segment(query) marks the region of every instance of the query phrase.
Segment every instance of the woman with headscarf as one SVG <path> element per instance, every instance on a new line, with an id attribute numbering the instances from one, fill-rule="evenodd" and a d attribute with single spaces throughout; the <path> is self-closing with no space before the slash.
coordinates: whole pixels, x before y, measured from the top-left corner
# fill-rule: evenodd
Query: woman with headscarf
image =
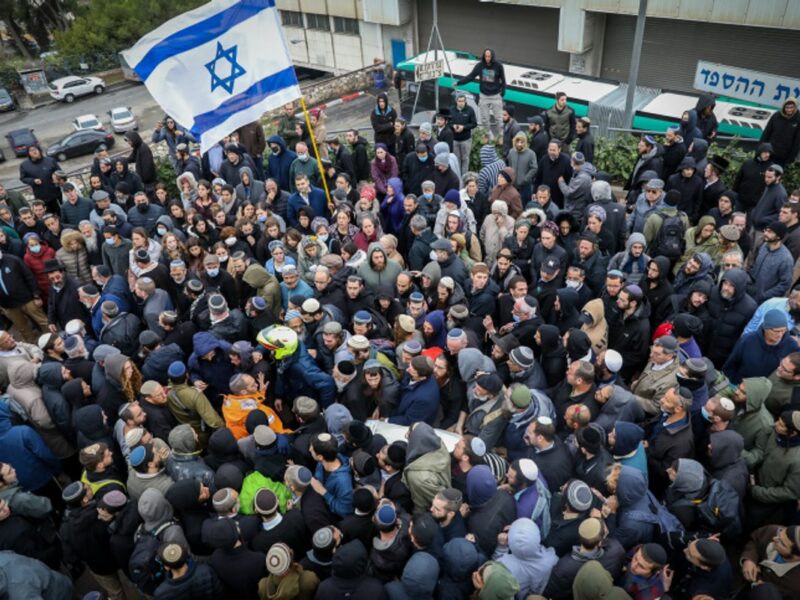
<path id="1" fill-rule="evenodd" d="M 405 196 L 403 190 L 403 185 L 402 181 L 399 177 L 395 176 L 387 180 L 385 187 L 385 196 L 381 201 L 380 209 L 383 220 L 386 226 L 386 231 L 391 234 L 396 234 L 400 232 L 405 215 L 404 206 L 404 202 Z"/>
<path id="2" fill-rule="evenodd" d="M 443 350 L 446 348 L 447 333 L 445 313 L 441 310 L 434 310 L 426 315 L 423 323 L 422 330 L 425 340 L 425 344 L 426 348 L 430 348 L 437 347 Z"/>
<path id="3" fill-rule="evenodd" d="M 541 594 L 545 587 L 550 576 L 551 571 L 558 560 L 555 551 L 542 545 L 539 527 L 530 519 L 521 518 L 512 523 L 506 537 L 506 544 L 499 543 L 495 550 L 493 559 L 506 566 L 518 582 L 520 588 L 517 597 L 526 598 L 530 595 Z"/>
<path id="4" fill-rule="evenodd" d="M 382 143 L 375 143 L 375 157 L 371 164 L 371 174 L 379 199 L 382 199 L 388 192 L 387 185 L 392 178 L 397 178 L 399 174 L 398 166 L 395 158 L 389 153 L 387 145 Z"/>
<path id="5" fill-rule="evenodd" d="M 540 326 L 536 332 L 534 338 L 538 347 L 534 349 L 544 372 L 549 387 L 554 386 L 562 380 L 567 367 L 567 356 L 558 327 L 554 325 L 549 325 L 545 324 Z"/>
<path id="6" fill-rule="evenodd" d="M 605 311 L 603 300 L 598 297 L 586 303 L 581 310 L 580 317 L 582 321 L 581 330 L 586 333 L 591 341 L 593 353 L 598 354 L 606 349 L 608 344 L 608 325 L 604 315 Z"/>

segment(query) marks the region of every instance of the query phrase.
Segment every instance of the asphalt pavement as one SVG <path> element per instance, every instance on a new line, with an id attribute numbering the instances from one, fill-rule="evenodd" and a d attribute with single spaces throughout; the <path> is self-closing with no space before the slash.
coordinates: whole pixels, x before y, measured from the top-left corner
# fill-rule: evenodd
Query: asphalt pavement
<path id="1" fill-rule="evenodd" d="M 27 111 L 19 110 L 0 114 L 0 142 L 7 161 L 0 163 L 0 182 L 11 188 L 19 186 L 19 166 L 22 160 L 15 157 L 5 136 L 11 130 L 31 127 L 44 149 L 72 132 L 72 120 L 81 115 L 94 114 L 110 129 L 107 111 L 120 106 L 129 106 L 137 117 L 141 136 L 148 141 L 155 123 L 163 118 L 163 111 L 149 93 L 144 85 L 125 83 L 98 96 L 92 95 L 76 99 L 72 104 L 58 102 Z M 367 137 L 372 137 L 369 115 L 375 101 L 374 95 L 368 93 L 351 101 L 337 105 L 328 110 L 326 124 L 329 132 L 355 128 L 369 130 Z M 92 155 L 84 155 L 60 163 L 65 171 L 74 171 L 91 163 Z M 119 149 L 124 150 L 128 147 L 121 134 L 117 134 L 113 152 Z"/>

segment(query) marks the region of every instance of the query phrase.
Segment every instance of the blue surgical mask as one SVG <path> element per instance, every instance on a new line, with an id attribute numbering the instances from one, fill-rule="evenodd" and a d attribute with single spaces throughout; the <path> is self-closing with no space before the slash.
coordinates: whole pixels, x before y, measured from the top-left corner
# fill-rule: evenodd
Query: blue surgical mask
<path id="1" fill-rule="evenodd" d="M 36 254 L 40 252 L 41 250 L 41 246 L 37 244 L 38 245 L 30 246 L 29 248 L 32 253 Z"/>
<path id="2" fill-rule="evenodd" d="M 418 160 L 421 162 L 426 162 L 427 160 L 427 155 L 422 155 L 424 156 L 417 155 Z"/>
<path id="3" fill-rule="evenodd" d="M 516 315 L 512 315 L 512 318 L 514 322 L 520 322 L 520 316 Z"/>
<path id="4" fill-rule="evenodd" d="M 219 268 L 216 268 L 212 269 L 206 269 L 206 272 L 208 276 L 212 278 L 216 277 L 219 273 Z"/>
<path id="5" fill-rule="evenodd" d="M 711 422 L 712 418 L 712 417 L 708 412 L 705 407 L 704 405 L 702 408 L 701 406 L 701 413 L 704 419 L 707 421 Z"/>
<path id="6" fill-rule="evenodd" d="M 309 159 L 309 155 L 307 154 L 298 154 L 298 159 L 302 162 L 307 162 Z"/>
<path id="7" fill-rule="evenodd" d="M 263 214 L 259 214 L 257 218 L 258 222 L 263 223 L 267 220 L 267 215 Z"/>
<path id="8" fill-rule="evenodd" d="M 156 229 L 158 230 L 157 231 L 158 235 L 162 236 L 166 235 L 168 229 L 160 227 Z"/>
<path id="9" fill-rule="evenodd" d="M 318 240 L 324 243 L 328 241 L 329 237 L 329 234 L 322 234 L 317 236 Z"/>
<path id="10" fill-rule="evenodd" d="M 114 246 L 115 244 L 115 238 L 112 237 L 110 238 L 105 239 L 105 243 L 110 246 Z"/>
<path id="11" fill-rule="evenodd" d="M 425 194 L 424 192 L 422 196 L 427 199 L 428 199 L 432 198 L 433 194 L 429 192 L 426 192 Z"/>

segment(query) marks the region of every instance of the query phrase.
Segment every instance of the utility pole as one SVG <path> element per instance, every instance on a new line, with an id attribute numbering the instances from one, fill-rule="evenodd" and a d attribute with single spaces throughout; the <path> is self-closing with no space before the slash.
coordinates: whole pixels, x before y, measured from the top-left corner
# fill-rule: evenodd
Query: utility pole
<path id="1" fill-rule="evenodd" d="M 626 97 L 624 127 L 632 127 L 634 112 L 633 102 L 638 79 L 645 27 L 648 0 L 639 0 L 639 10 L 636 23 L 634 41 L 629 72 L 627 93 Z"/>
<path id="2" fill-rule="evenodd" d="M 432 27 L 425 55 L 427 61 L 431 49 L 433 49 L 434 55 L 434 61 L 438 60 L 438 50 L 442 51 L 448 74 L 452 72 L 438 26 L 438 0 L 432 0 Z M 438 78 L 434 78 L 434 95 L 435 109 L 438 114 L 439 108 L 439 87 Z M 422 82 L 417 82 L 417 89 L 411 117 L 415 114 L 422 86 Z"/>

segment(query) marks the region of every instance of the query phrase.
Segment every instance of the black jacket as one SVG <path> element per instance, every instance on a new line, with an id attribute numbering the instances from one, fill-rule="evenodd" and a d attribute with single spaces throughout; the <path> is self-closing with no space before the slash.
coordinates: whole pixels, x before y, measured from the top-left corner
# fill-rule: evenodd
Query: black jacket
<path id="1" fill-rule="evenodd" d="M 746 211 L 751 210 L 758 202 L 765 188 L 765 183 L 764 176 L 767 169 L 772 163 L 772 160 L 762 161 L 759 156 L 761 152 L 757 151 L 756 156 L 743 162 L 738 172 L 734 181 L 733 189 L 738 195 L 738 204 L 734 209 L 740 209 Z M 766 144 L 759 144 L 758 150 L 763 150 Z"/>
<path id="2" fill-rule="evenodd" d="M 381 143 L 385 144 L 387 148 L 392 149 L 395 139 L 394 130 L 394 123 L 398 117 L 397 113 L 393 107 L 389 106 L 388 97 L 384 92 L 378 95 L 379 100 L 382 96 L 388 109 L 384 112 L 380 112 L 377 106 L 377 98 L 376 101 L 376 106 L 373 110 L 370 115 L 371 124 L 374 131 L 374 140 L 375 144 Z"/>
<path id="3" fill-rule="evenodd" d="M 61 189 L 52 182 L 52 174 L 56 171 L 61 170 L 61 167 L 55 159 L 47 156 L 43 156 L 40 160 L 34 161 L 29 158 L 25 160 L 19 166 L 20 180 L 27 185 L 31 186 L 34 197 L 51 203 L 57 201 L 61 195 Z M 40 185 L 35 183 L 37 179 L 41 181 Z"/>
<path id="4" fill-rule="evenodd" d="M 487 556 L 491 556 L 497 545 L 497 536 L 502 530 L 516 519 L 516 503 L 512 495 L 506 492 L 498 490 L 490 500 L 481 506 L 470 506 L 470 511 L 467 521 L 468 530 L 474 534 L 478 548 Z"/>
<path id="5" fill-rule="evenodd" d="M 666 180 L 676 173 L 678 166 L 687 153 L 687 148 L 685 143 L 681 140 L 669 145 L 664 145 L 663 166 L 662 179 Z"/>
<path id="6" fill-rule="evenodd" d="M 197 563 L 191 558 L 188 563 L 189 567 L 185 575 L 179 579 L 169 578 L 156 589 L 153 598 L 157 600 L 182 600 L 189 598 L 196 600 L 217 600 L 224 596 L 225 589 L 211 566 L 205 563 Z"/>
<path id="7" fill-rule="evenodd" d="M 68 510 L 59 531 L 63 549 L 65 562 L 69 565 L 76 566 L 82 562 L 86 564 L 91 571 L 99 575 L 110 575 L 116 572 L 118 566 L 111 551 L 110 536 L 106 523 L 98 518 L 96 503 L 92 502 L 87 506 L 72 510 Z"/>
<path id="8" fill-rule="evenodd" d="M 371 175 L 370 164 L 367 151 L 368 141 L 360 135 L 352 146 L 352 152 L 354 167 L 355 179 L 351 182 L 355 186 L 357 182 L 362 181 L 371 180 Z"/>
<path id="9" fill-rule="evenodd" d="M 232 549 L 216 549 L 209 558 L 209 563 L 223 585 L 225 598 L 249 600 L 259 600 L 258 585 L 260 580 L 268 575 L 266 568 L 265 553 L 249 550 L 246 546 L 242 545 Z"/>
<path id="10" fill-rule="evenodd" d="M 252 541 L 250 545 L 253 550 L 266 554 L 273 544 L 280 542 L 286 543 L 293 551 L 296 557 L 303 556 L 309 548 L 308 540 L 314 532 L 308 530 L 304 521 L 302 511 L 298 509 L 289 510 L 284 514 L 280 523 L 270 530 L 261 529 Z"/>
<path id="11" fill-rule="evenodd" d="M 797 155 L 800 148 L 800 111 L 796 110 L 791 118 L 787 118 L 782 108 L 771 116 L 761 136 L 761 141 L 771 143 L 774 151 L 773 157 L 778 163 L 785 164 L 793 160 Z M 784 105 L 791 100 L 787 98 Z M 797 99 L 793 99 L 796 107 Z"/>
<path id="12" fill-rule="evenodd" d="M 453 105 L 450 110 L 451 115 L 450 126 L 459 125 L 463 126 L 463 131 L 453 132 L 453 141 L 467 141 L 471 139 L 473 129 L 478 125 L 475 111 L 466 103 L 464 109 L 459 111 L 457 105 Z"/>
<path id="13" fill-rule="evenodd" d="M 677 206 L 678 210 L 686 213 L 692 223 L 696 222 L 701 215 L 701 209 L 703 201 L 704 189 L 704 181 L 702 177 L 695 172 L 690 178 L 684 178 L 680 172 L 670 175 L 665 186 L 665 191 L 669 191 L 674 189 L 680 192 L 681 196 Z"/>
<path id="14" fill-rule="evenodd" d="M 709 338 L 708 349 L 708 356 L 718 368 L 722 366 L 738 340 L 742 332 L 757 308 L 755 300 L 746 292 L 749 275 L 741 269 L 731 269 L 723 274 L 721 284 L 713 288 L 709 301 L 709 309 L 713 322 Z M 723 281 L 728 281 L 734 285 L 736 290 L 733 297 L 727 300 L 722 297 L 720 291 Z"/>
<path id="15" fill-rule="evenodd" d="M 563 195 L 558 184 L 559 177 L 563 177 L 565 181 L 569 181 L 573 173 L 569 156 L 563 152 L 554 160 L 550 159 L 549 155 L 545 154 L 538 163 L 538 168 L 534 180 L 534 189 L 543 184 L 550 186 L 552 202 L 556 204 L 559 208 L 563 208 L 564 204 L 564 200 Z"/>
<path id="16" fill-rule="evenodd" d="M 354 540 L 341 545 L 335 553 L 332 562 L 332 575 L 328 578 L 321 582 L 314 597 L 315 600 L 386 600 L 388 597 L 382 582 L 378 579 L 366 575 L 368 559 L 367 550 L 359 540 Z"/>
<path id="17" fill-rule="evenodd" d="M 623 358 L 623 367 L 620 373 L 624 380 L 629 381 L 631 377 L 645 365 L 649 355 L 650 339 L 650 306 L 645 298 L 632 315 L 623 318 L 616 327 L 609 331 L 609 347 L 619 352 Z"/>
<path id="18" fill-rule="evenodd" d="M 156 405 L 149 403 L 146 399 L 142 399 L 140 402 L 141 409 L 147 414 L 146 426 L 153 436 L 166 441 L 170 432 L 178 424 L 174 416 L 167 405 Z"/>
<path id="19" fill-rule="evenodd" d="M 438 239 L 431 229 L 427 228 L 417 236 L 415 236 L 408 253 L 408 266 L 411 271 L 421 271 L 430 260 L 431 244 Z"/>
<path id="20" fill-rule="evenodd" d="M 125 135 L 132 147 L 132 152 L 128 159 L 128 163 L 135 165 L 136 172 L 141 179 L 143 184 L 147 186 L 156 183 L 156 168 L 153 157 L 152 152 L 147 144 L 143 143 L 142 139 L 138 132 L 134 131 L 129 131 Z M 199 178 L 200 169 L 198 164 L 197 174 Z"/>
<path id="21" fill-rule="evenodd" d="M 504 69 L 503 65 L 495 57 L 494 50 L 487 48 L 482 54 L 480 59 L 475 65 L 470 73 L 458 81 L 455 85 L 460 86 L 475 80 L 477 78 L 479 81 L 480 94 L 491 96 L 498 95 L 503 96 L 505 92 L 506 84 Z M 484 56 L 487 49 L 490 52 L 491 58 L 488 64 L 485 61 Z"/>
<path id="22" fill-rule="evenodd" d="M 47 311 L 48 323 L 56 325 L 59 329 L 63 330 L 68 322 L 73 319 L 79 319 L 87 323 L 90 323 L 90 316 L 84 305 L 78 301 L 78 289 L 80 285 L 74 278 L 64 275 L 64 284 L 61 290 L 56 291 L 51 284 L 49 290 Z"/>
<path id="23" fill-rule="evenodd" d="M 574 460 L 572 454 L 567 446 L 557 437 L 555 436 L 552 447 L 537 452 L 531 447 L 530 457 L 536 464 L 547 483 L 549 489 L 553 494 L 560 490 L 561 486 L 572 478 L 574 469 Z"/>
<path id="24" fill-rule="evenodd" d="M 401 167 L 401 176 L 405 185 L 405 192 L 414 194 L 418 196 L 421 194 L 421 184 L 428 180 L 433 181 L 436 170 L 432 153 L 429 153 L 425 161 L 420 161 L 415 152 L 411 151 L 405 158 Z"/>
<path id="25" fill-rule="evenodd" d="M 555 600 L 569 600 L 572 596 L 572 584 L 580 568 L 590 560 L 597 560 L 615 579 L 621 574 L 623 566 L 626 560 L 625 550 L 615 538 L 607 538 L 601 544 L 601 554 L 597 557 L 593 552 L 589 557 L 576 550 L 572 550 L 567 554 L 561 557 L 551 572 L 550 577 L 542 596 Z"/>
<path id="26" fill-rule="evenodd" d="M 0 278 L 3 282 L 0 286 L 0 308 L 17 308 L 39 297 L 39 290 L 34 277 L 30 270 L 19 257 L 3 252 L 0 261 Z"/>
<path id="27" fill-rule="evenodd" d="M 154 380 L 163 385 L 167 385 L 167 370 L 172 362 L 182 362 L 186 359 L 184 353 L 177 344 L 172 343 L 167 345 L 162 344 L 155 350 L 149 353 L 145 358 L 141 367 L 142 377 L 143 381 Z"/>

